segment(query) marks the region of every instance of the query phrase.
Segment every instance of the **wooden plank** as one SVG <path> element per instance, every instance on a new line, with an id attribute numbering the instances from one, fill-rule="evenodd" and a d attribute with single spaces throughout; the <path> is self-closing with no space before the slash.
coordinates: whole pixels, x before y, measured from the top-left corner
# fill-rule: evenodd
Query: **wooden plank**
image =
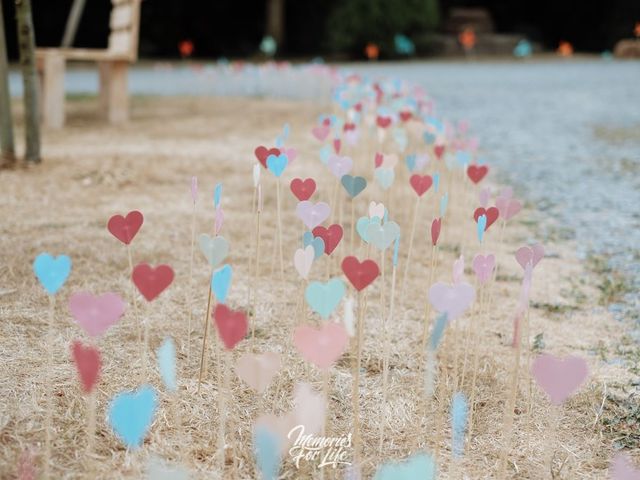
<path id="1" fill-rule="evenodd" d="M 112 32 L 109 37 L 108 48 L 109 52 L 114 53 L 126 55 L 130 54 L 131 50 L 132 40 L 132 32 L 127 30 Z"/>
<path id="2" fill-rule="evenodd" d="M 129 117 L 128 73 L 128 67 L 129 63 L 126 61 L 118 61 L 114 62 L 103 62 L 100 66 L 100 79 L 101 85 L 100 102 L 104 112 L 109 122 L 113 124 L 119 124 L 127 121 Z"/>
<path id="3" fill-rule="evenodd" d="M 124 4 L 115 6 L 114 7 L 111 12 L 110 27 L 112 31 L 117 30 L 130 29 L 132 24 L 133 16 L 133 9 L 132 4 Z"/>
<path id="4" fill-rule="evenodd" d="M 115 53 L 105 49 L 79 49 L 75 48 L 71 49 L 44 48 L 36 50 L 36 58 L 39 64 L 42 65 L 43 59 L 50 53 L 58 53 L 68 60 L 75 61 L 96 61 L 96 62 L 109 60 L 112 61 L 129 61 L 130 59 L 128 54 L 123 54 Z"/>
<path id="5" fill-rule="evenodd" d="M 65 60 L 63 56 L 52 52 L 45 56 L 43 60 L 42 78 L 42 115 L 45 126 L 54 129 L 58 129 L 64 127 L 65 117 L 64 103 L 65 93 L 64 88 Z"/>

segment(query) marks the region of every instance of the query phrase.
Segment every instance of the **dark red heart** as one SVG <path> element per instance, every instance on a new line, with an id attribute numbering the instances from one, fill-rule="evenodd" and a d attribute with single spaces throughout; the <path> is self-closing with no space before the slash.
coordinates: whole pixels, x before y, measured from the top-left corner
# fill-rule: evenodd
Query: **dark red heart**
<path id="1" fill-rule="evenodd" d="M 124 217 L 121 215 L 114 215 L 109 219 L 107 227 L 110 233 L 124 244 L 129 245 L 139 230 L 143 223 L 143 216 L 141 212 L 135 210 L 130 212 Z"/>
<path id="2" fill-rule="evenodd" d="M 377 125 L 382 128 L 387 128 L 391 123 L 391 117 L 377 116 L 376 121 Z"/>
<path id="3" fill-rule="evenodd" d="M 438 241 L 441 229 L 441 218 L 437 218 L 433 220 L 431 227 L 431 231 L 432 245 L 435 247 Z"/>
<path id="4" fill-rule="evenodd" d="M 362 104 L 360 103 L 356 103 L 358 104 L 355 104 L 354 108 L 357 112 L 361 112 L 362 110 Z"/>
<path id="5" fill-rule="evenodd" d="M 430 175 L 423 175 L 415 174 L 410 177 L 410 183 L 414 190 L 420 197 L 432 186 L 433 180 Z"/>
<path id="6" fill-rule="evenodd" d="M 346 122 L 343 127 L 343 131 L 345 132 L 350 131 L 350 130 L 355 131 L 356 127 L 355 123 Z"/>
<path id="7" fill-rule="evenodd" d="M 73 342 L 71 350 L 73 359 L 80 377 L 82 388 L 85 393 L 90 393 L 95 385 L 99 376 L 101 364 L 100 352 L 96 347 L 90 346 L 84 346 L 77 340 Z"/>
<path id="8" fill-rule="evenodd" d="M 408 111 L 403 111 L 399 113 L 400 119 L 404 122 L 406 122 L 412 118 L 412 112 Z"/>
<path id="9" fill-rule="evenodd" d="M 315 227 L 312 231 L 314 237 L 319 237 L 323 239 L 325 247 L 325 254 L 330 255 L 335 249 L 339 243 L 343 236 L 343 228 L 338 224 L 333 224 L 327 228 L 320 226 Z"/>
<path id="10" fill-rule="evenodd" d="M 333 140 L 333 144 L 334 150 L 336 154 L 339 154 L 341 149 L 341 140 L 338 138 L 337 138 Z"/>
<path id="11" fill-rule="evenodd" d="M 313 194 L 316 190 L 316 184 L 314 178 L 308 178 L 304 180 L 298 178 L 294 178 L 290 184 L 290 188 L 292 192 L 296 197 L 300 201 L 305 201 L 309 199 Z"/>
<path id="12" fill-rule="evenodd" d="M 484 165 L 479 166 L 477 165 L 469 165 L 467 169 L 467 174 L 469 178 L 473 181 L 473 183 L 477 184 L 487 175 L 488 171 L 488 166 Z"/>
<path id="13" fill-rule="evenodd" d="M 478 219 L 481 215 L 485 215 L 487 220 L 486 222 L 485 231 L 487 231 L 490 226 L 498 219 L 499 215 L 499 211 L 496 207 L 492 207 L 485 209 L 482 207 L 480 207 L 475 210 L 474 215 L 474 219 L 477 223 Z"/>
<path id="14" fill-rule="evenodd" d="M 445 146 L 443 145 L 436 145 L 434 148 L 434 152 L 437 158 L 437 159 L 441 159 L 443 155 L 445 150 Z"/>
<path id="15" fill-rule="evenodd" d="M 379 274 L 379 268 L 375 261 L 368 259 L 362 262 L 361 262 L 354 256 L 347 256 L 342 262 L 341 266 L 344 273 L 356 290 L 361 291 L 374 281 Z"/>
<path id="16" fill-rule="evenodd" d="M 140 263 L 134 267 L 132 274 L 132 280 L 140 292 L 148 301 L 152 301 L 172 283 L 174 277 L 174 273 L 171 267 L 167 265 L 158 265 L 155 269 L 146 263 Z"/>
<path id="17" fill-rule="evenodd" d="M 280 149 L 276 148 L 267 149 L 267 148 L 263 146 L 259 146 L 255 149 L 254 153 L 257 159 L 266 170 L 267 168 L 266 160 L 269 155 L 273 155 L 277 156 L 281 153 Z"/>
<path id="18" fill-rule="evenodd" d="M 376 152 L 374 160 L 375 168 L 379 168 L 382 165 L 384 157 L 382 153 Z"/>
<path id="19" fill-rule="evenodd" d="M 325 126 L 330 126 L 331 124 L 331 119 L 329 118 L 325 118 L 324 120 L 323 118 L 322 125 Z"/>
<path id="20" fill-rule="evenodd" d="M 217 328 L 219 336 L 228 351 L 232 349 L 246 336 L 248 328 L 248 321 L 245 313 L 241 311 L 233 311 L 223 304 L 218 304 L 212 314 L 213 319 Z"/>

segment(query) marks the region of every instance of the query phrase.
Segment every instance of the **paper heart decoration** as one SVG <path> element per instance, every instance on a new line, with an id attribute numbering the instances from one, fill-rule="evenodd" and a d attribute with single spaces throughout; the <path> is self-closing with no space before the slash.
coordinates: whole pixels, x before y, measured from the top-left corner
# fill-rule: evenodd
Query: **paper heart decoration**
<path id="1" fill-rule="evenodd" d="M 335 249 L 339 243 L 343 236 L 343 228 L 338 224 L 333 224 L 327 228 L 320 226 L 315 227 L 312 231 L 314 237 L 320 237 L 324 242 L 324 254 L 330 255 Z"/>
<path id="2" fill-rule="evenodd" d="M 377 116 L 376 119 L 376 125 L 381 128 L 386 128 L 390 126 L 392 120 L 390 117 L 384 116 Z"/>
<path id="3" fill-rule="evenodd" d="M 229 249 L 229 245 L 226 239 L 221 236 L 212 237 L 204 233 L 199 236 L 199 245 L 203 254 L 212 268 L 214 268 L 222 262 L 227 257 Z"/>
<path id="4" fill-rule="evenodd" d="M 438 241 L 441 229 L 441 218 L 437 218 L 432 221 L 431 229 L 431 233 L 432 245 L 436 246 Z"/>
<path id="5" fill-rule="evenodd" d="M 297 417 L 294 411 L 290 411 L 281 416 L 277 416 L 273 414 L 265 414 L 260 416 L 256 421 L 254 429 L 259 430 L 267 431 L 277 439 L 275 443 L 278 448 L 280 456 L 292 444 L 295 439 L 288 438 L 288 435 L 291 430 L 296 427 Z"/>
<path id="6" fill-rule="evenodd" d="M 443 157 L 445 150 L 445 146 L 443 145 L 435 145 L 434 148 L 434 153 L 437 159 L 439 160 Z"/>
<path id="7" fill-rule="evenodd" d="M 71 258 L 65 255 L 61 255 L 54 257 L 47 253 L 40 253 L 34 261 L 33 266 L 34 273 L 45 290 L 52 296 L 62 287 L 69 275 L 71 270 Z"/>
<path id="8" fill-rule="evenodd" d="M 450 322 L 454 320 L 464 313 L 464 311 L 468 309 L 475 299 L 475 290 L 472 285 L 465 283 L 461 283 L 450 285 L 440 282 L 436 282 L 429 290 L 429 301 L 436 311 L 443 313 L 447 313 L 447 317 Z"/>
<path id="9" fill-rule="evenodd" d="M 356 229 L 358 233 L 361 238 L 365 243 L 369 243 L 370 240 L 368 236 L 368 229 L 370 225 L 374 224 L 381 225 L 381 218 L 377 217 L 371 217 L 373 218 L 365 217 L 360 217 L 356 223 Z"/>
<path id="10" fill-rule="evenodd" d="M 504 187 L 497 198 L 499 199 L 510 200 L 513 196 L 513 191 L 512 187 Z"/>
<path id="11" fill-rule="evenodd" d="M 471 154 L 468 152 L 463 151 L 460 151 L 456 152 L 456 160 L 459 165 L 463 168 L 465 168 L 471 161 Z M 455 145 L 453 148 L 455 149 Z"/>
<path id="12" fill-rule="evenodd" d="M 328 165 L 329 157 L 330 157 L 332 153 L 331 148 L 329 145 L 324 145 L 320 150 L 319 154 L 321 162 L 326 165 Z"/>
<path id="13" fill-rule="evenodd" d="M 172 282 L 174 277 L 174 273 L 171 267 L 167 265 L 159 265 L 155 268 L 145 263 L 140 263 L 134 267 L 132 274 L 132 281 L 147 301 L 151 301 L 163 292 Z"/>
<path id="14" fill-rule="evenodd" d="M 434 181 L 430 175 L 425 175 L 413 174 L 410 178 L 410 183 L 412 187 L 418 196 L 421 197 L 424 193 L 428 191 Z"/>
<path id="15" fill-rule="evenodd" d="M 339 179 L 350 172 L 353 166 L 353 160 L 349 157 L 343 157 L 336 155 L 331 155 L 328 161 L 328 165 L 329 169 L 334 176 Z"/>
<path id="16" fill-rule="evenodd" d="M 322 142 L 326 139 L 329 134 L 331 130 L 329 126 L 323 125 L 319 126 L 317 126 L 312 129 L 312 133 L 315 138 L 319 141 Z"/>
<path id="17" fill-rule="evenodd" d="M 377 168 L 381 167 L 383 162 L 383 159 L 384 157 L 382 153 L 376 152 L 374 158 L 374 167 Z"/>
<path id="18" fill-rule="evenodd" d="M 155 455 L 152 455 L 149 460 L 146 467 L 146 475 L 142 478 L 157 480 L 189 480 L 190 474 L 188 470 L 184 467 L 167 462 Z"/>
<path id="19" fill-rule="evenodd" d="M 483 239 L 484 233 L 487 227 L 487 218 L 486 214 L 481 214 L 477 219 L 477 237 L 479 242 L 482 243 Z"/>
<path id="20" fill-rule="evenodd" d="M 461 256 L 454 262 L 452 270 L 452 275 L 453 283 L 456 284 L 462 283 L 465 280 L 464 273 L 465 264 L 463 255 L 459 255 Z"/>
<path id="21" fill-rule="evenodd" d="M 409 171 L 409 172 L 413 172 L 416 168 L 416 155 L 414 154 L 409 154 L 411 155 L 406 155 L 405 160 L 405 162 Z"/>
<path id="22" fill-rule="evenodd" d="M 400 234 L 400 228 L 397 223 L 390 221 L 383 225 L 375 222 L 370 224 L 367 228 L 367 237 L 370 243 L 378 249 L 382 251 L 386 249 L 393 244 Z"/>
<path id="23" fill-rule="evenodd" d="M 216 299 L 219 303 L 226 303 L 226 300 L 231 282 L 232 274 L 232 268 L 230 265 L 226 264 L 215 272 L 212 276 L 211 281 L 211 288 L 215 295 Z"/>
<path id="24" fill-rule="evenodd" d="M 473 183 L 477 184 L 487 175 L 488 171 L 488 166 L 484 165 L 469 165 L 467 169 L 467 174 Z"/>
<path id="25" fill-rule="evenodd" d="M 114 293 L 106 293 L 100 296 L 95 296 L 88 292 L 79 292 L 72 295 L 69 299 L 68 306 L 75 320 L 89 336 L 96 337 L 105 333 L 109 327 L 117 323 L 124 312 L 125 305 L 121 297 Z"/>
<path id="26" fill-rule="evenodd" d="M 397 155 L 395 154 L 384 154 L 383 157 L 381 167 L 393 169 L 397 164 L 399 160 Z"/>
<path id="27" fill-rule="evenodd" d="M 525 268 L 528 263 L 531 263 L 534 268 L 544 256 L 544 247 L 540 244 L 535 244 L 531 246 L 523 246 L 517 250 L 515 256 L 517 261 L 523 269 Z"/>
<path id="28" fill-rule="evenodd" d="M 372 480 L 414 480 L 418 479 L 425 480 L 434 480 L 436 477 L 436 466 L 435 462 L 431 456 L 425 453 L 417 453 L 402 462 L 392 462 L 383 464 L 376 472 Z"/>
<path id="29" fill-rule="evenodd" d="M 213 319 L 218 331 L 219 336 L 227 350 L 232 350 L 246 335 L 248 328 L 248 323 L 245 312 L 239 311 L 233 311 L 223 304 L 217 304 L 212 314 Z"/>
<path id="30" fill-rule="evenodd" d="M 254 153 L 256 157 L 262 166 L 267 170 L 267 160 L 268 156 L 273 155 L 277 155 L 281 154 L 280 149 L 276 148 L 272 148 L 268 149 L 263 146 L 259 146 L 255 149 Z"/>
<path id="31" fill-rule="evenodd" d="M 121 215 L 113 215 L 108 221 L 107 227 L 110 233 L 124 244 L 129 245 L 139 230 L 143 223 L 143 216 L 141 212 L 135 210 L 130 212 L 124 217 Z"/>
<path id="32" fill-rule="evenodd" d="M 402 152 L 406 149 L 408 142 L 408 138 L 406 130 L 402 128 L 397 128 L 392 131 L 393 138 L 398 147 L 399 151 Z"/>
<path id="33" fill-rule="evenodd" d="M 90 393 L 95 385 L 99 376 L 101 365 L 100 351 L 97 348 L 89 345 L 85 347 L 78 341 L 74 341 L 71 348 L 73 359 L 81 381 L 83 391 L 86 393 Z"/>
<path id="34" fill-rule="evenodd" d="M 174 392 L 177 390 L 176 370 L 176 351 L 174 341 L 170 338 L 166 338 L 156 352 L 157 354 L 158 366 L 162 380 L 168 390 Z"/>
<path id="35" fill-rule="evenodd" d="M 369 205 L 368 213 L 370 218 L 377 217 L 381 219 L 385 217 L 385 208 L 384 204 L 380 203 L 376 203 L 375 201 L 371 201 Z"/>
<path id="36" fill-rule="evenodd" d="M 259 394 L 263 393 L 269 385 L 281 366 L 281 358 L 280 354 L 272 352 L 268 352 L 261 354 L 257 354 L 245 353 L 237 360 L 235 368 L 236 374 L 251 388 Z"/>
<path id="37" fill-rule="evenodd" d="M 356 145 L 359 139 L 359 131 L 357 130 L 349 130 L 344 132 L 344 138 L 349 145 L 352 146 Z"/>
<path id="38" fill-rule="evenodd" d="M 552 404 L 557 405 L 561 405 L 568 398 L 575 393 L 586 379 L 588 375 L 588 368 L 585 360 L 579 357 L 573 356 L 561 358 L 548 354 L 541 354 L 536 357 L 531 366 L 531 371 L 532 375 L 541 389 L 548 395 Z"/>
<path id="39" fill-rule="evenodd" d="M 299 274 L 302 278 L 307 279 L 315 256 L 314 248 L 312 245 L 308 245 L 303 249 L 297 249 L 294 255 L 294 266 Z"/>
<path id="40" fill-rule="evenodd" d="M 151 425 L 158 404 L 157 395 L 153 387 L 145 384 L 136 391 L 130 392 L 123 392 L 116 395 L 111 402 L 108 409 L 108 420 L 117 436 L 123 441 L 128 448 L 136 448 L 140 446 Z"/>
<path id="41" fill-rule="evenodd" d="M 313 233 L 308 231 L 303 234 L 303 245 L 306 249 L 307 246 L 312 246 L 314 253 L 314 259 L 317 259 L 321 257 L 325 251 L 325 247 L 324 240 L 319 237 L 314 237 Z"/>
<path id="42" fill-rule="evenodd" d="M 412 117 L 412 112 L 408 111 L 401 111 L 400 113 L 399 111 L 399 116 L 402 122 L 406 122 L 410 120 Z"/>
<path id="43" fill-rule="evenodd" d="M 290 188 L 295 197 L 300 201 L 304 201 L 309 199 L 312 196 L 316 189 L 316 181 L 312 178 L 308 178 L 303 180 L 299 178 L 294 178 L 290 184 Z"/>
<path id="44" fill-rule="evenodd" d="M 482 207 L 478 207 L 474 212 L 473 216 L 475 221 L 478 222 L 478 218 L 482 215 L 486 215 L 486 223 L 484 231 L 488 230 L 491 225 L 497 220 L 499 216 L 499 210 L 495 207 L 491 207 L 487 209 Z"/>
<path id="45" fill-rule="evenodd" d="M 640 469 L 635 469 L 628 454 L 618 452 L 612 460 L 609 471 L 612 480 L 640 480 Z"/>
<path id="46" fill-rule="evenodd" d="M 339 138 L 335 138 L 333 141 L 333 145 L 334 151 L 336 154 L 339 154 L 341 149 L 341 141 Z"/>
<path id="47" fill-rule="evenodd" d="M 484 284 L 490 279 L 494 269 L 495 265 L 495 256 L 491 254 L 484 256 L 479 254 L 474 257 L 472 263 L 473 269 L 480 283 L 480 284 Z"/>
<path id="48" fill-rule="evenodd" d="M 344 188 L 351 198 L 354 198 L 362 192 L 366 188 L 367 184 L 365 177 L 356 176 L 352 176 L 348 174 L 344 174 L 341 179 L 341 183 Z"/>
<path id="49" fill-rule="evenodd" d="M 387 190 L 391 187 L 393 183 L 395 178 L 395 174 L 393 169 L 389 168 L 380 167 L 375 169 L 374 174 L 375 179 L 383 190 Z"/>
<path id="50" fill-rule="evenodd" d="M 432 133 L 428 132 L 426 132 L 423 134 L 423 138 L 426 144 L 427 143 L 428 145 L 432 145 L 435 143 L 436 139 L 436 135 Z"/>
<path id="51" fill-rule="evenodd" d="M 294 401 L 295 407 L 293 412 L 296 423 L 294 424 L 297 426 L 303 425 L 305 434 L 319 434 L 325 422 L 326 406 L 325 396 L 321 393 L 317 392 L 307 383 L 300 382 L 295 385 L 294 390 Z"/>
<path id="52" fill-rule="evenodd" d="M 319 202 L 315 204 L 309 201 L 300 201 L 296 208 L 296 215 L 302 220 L 306 227 L 311 230 L 320 224 L 329 217 L 330 212 L 330 208 L 328 204 L 324 202 Z"/>
<path id="53" fill-rule="evenodd" d="M 276 480 L 278 477 L 278 472 L 280 468 L 281 460 L 281 452 L 282 450 L 281 441 L 277 433 L 272 432 L 270 429 L 263 425 L 257 425 L 254 429 L 253 436 L 254 451 L 256 458 L 256 465 L 262 479 L 267 480 Z"/>
<path id="54" fill-rule="evenodd" d="M 514 217 L 522 208 L 522 204 L 516 199 L 508 199 L 501 197 L 496 198 L 496 206 L 499 211 L 500 217 L 507 221 Z"/>
<path id="55" fill-rule="evenodd" d="M 282 147 L 280 152 L 285 154 L 288 160 L 288 164 L 291 164 L 297 157 L 297 151 L 295 148 L 291 147 Z"/>
<path id="56" fill-rule="evenodd" d="M 288 159 L 286 155 L 282 153 L 276 156 L 272 154 L 268 156 L 266 161 L 268 170 L 272 172 L 276 178 L 280 177 L 284 171 L 288 163 Z"/>
<path id="57" fill-rule="evenodd" d="M 341 267 L 346 276 L 356 290 L 361 291 L 374 281 L 379 274 L 379 268 L 375 261 L 368 259 L 361 262 L 354 256 L 347 256 L 342 262 Z"/>
<path id="58" fill-rule="evenodd" d="M 322 318 L 326 320 L 336 308 L 344 296 L 346 289 L 344 282 L 338 278 L 334 278 L 324 283 L 317 281 L 309 283 L 305 290 L 305 298 L 312 311 L 318 313 Z"/>
<path id="59" fill-rule="evenodd" d="M 343 325 L 339 323 L 327 322 L 318 329 L 305 325 L 298 326 L 294 332 L 294 343 L 298 351 L 303 358 L 321 369 L 328 369 L 344 352 L 348 344 L 348 335 Z"/>

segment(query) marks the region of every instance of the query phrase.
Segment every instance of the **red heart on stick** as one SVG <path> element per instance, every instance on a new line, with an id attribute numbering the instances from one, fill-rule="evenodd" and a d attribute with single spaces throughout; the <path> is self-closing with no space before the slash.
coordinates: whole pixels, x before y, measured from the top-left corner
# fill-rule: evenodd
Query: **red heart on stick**
<path id="1" fill-rule="evenodd" d="M 443 145 L 436 145 L 434 148 L 434 152 L 437 158 L 440 159 L 441 159 L 443 155 L 445 150 L 445 146 Z"/>
<path id="2" fill-rule="evenodd" d="M 99 351 L 96 347 L 90 346 L 84 346 L 77 340 L 72 343 L 72 356 L 76 366 L 81 382 L 83 391 L 86 393 L 90 393 L 95 385 L 99 375 L 101 364 L 101 360 Z"/>
<path id="3" fill-rule="evenodd" d="M 488 171 L 488 166 L 484 165 L 479 166 L 477 165 L 469 165 L 467 169 L 467 174 L 470 179 L 476 184 L 477 184 L 487 175 Z"/>
<path id="4" fill-rule="evenodd" d="M 118 214 L 111 217 L 108 222 L 107 227 L 110 233 L 124 244 L 129 245 L 139 230 L 143 223 L 143 216 L 141 212 L 135 210 L 130 212 L 124 217 Z"/>
<path id="5" fill-rule="evenodd" d="M 296 197 L 300 201 L 306 201 L 312 196 L 316 189 L 316 181 L 312 178 L 308 178 L 304 180 L 298 178 L 294 178 L 290 184 L 290 188 L 292 192 Z"/>
<path id="6" fill-rule="evenodd" d="M 378 127 L 385 128 L 387 128 L 391 123 L 391 118 L 389 117 L 379 116 L 376 118 L 376 122 L 378 126 Z"/>
<path id="7" fill-rule="evenodd" d="M 485 215 L 487 220 L 486 222 L 485 231 L 487 231 L 490 226 L 498 219 L 499 215 L 499 211 L 496 207 L 492 207 L 485 209 L 482 207 L 480 207 L 475 210 L 474 215 L 474 219 L 477 224 L 478 219 L 481 215 Z"/>
<path id="8" fill-rule="evenodd" d="M 263 167 L 267 169 L 266 161 L 268 156 L 271 155 L 279 156 L 281 152 L 280 149 L 276 148 L 267 149 L 267 148 L 263 146 L 259 146 L 255 149 L 254 153 L 256 157 Z"/>
<path id="9" fill-rule="evenodd" d="M 433 180 L 430 175 L 424 175 L 422 176 L 418 174 L 415 174 L 410 177 L 410 183 L 414 190 L 420 197 L 432 186 Z"/>
<path id="10" fill-rule="evenodd" d="M 338 138 L 337 138 L 333 140 L 333 144 L 334 150 L 336 154 L 339 154 L 341 149 L 341 140 Z"/>
<path id="11" fill-rule="evenodd" d="M 248 323 L 245 312 L 239 311 L 233 311 L 223 304 L 218 304 L 212 314 L 220 338 L 224 344 L 227 350 L 232 350 L 246 335 L 248 328 Z"/>
<path id="12" fill-rule="evenodd" d="M 343 236 L 343 228 L 338 224 L 333 224 L 327 228 L 320 226 L 315 227 L 312 231 L 314 237 L 319 237 L 323 239 L 325 247 L 325 254 L 330 255 L 335 249 L 339 243 Z"/>
<path id="13" fill-rule="evenodd" d="M 431 231 L 432 245 L 435 247 L 438 241 L 441 229 L 441 218 L 437 218 L 433 220 L 431 227 Z"/>
<path id="14" fill-rule="evenodd" d="M 375 168 L 379 168 L 382 165 L 384 157 L 382 153 L 377 152 L 375 155 L 374 162 Z"/>
<path id="15" fill-rule="evenodd" d="M 134 267 L 132 274 L 132 280 L 142 295 L 150 302 L 154 299 L 171 284 L 174 277 L 174 273 L 171 267 L 167 265 L 158 265 L 155 269 L 146 263 L 140 263 Z"/>
<path id="16" fill-rule="evenodd" d="M 404 122 L 406 122 L 412 118 L 412 112 L 408 111 L 403 111 L 399 113 L 400 119 Z"/>
<path id="17" fill-rule="evenodd" d="M 356 290 L 361 291 L 374 281 L 379 274 L 379 268 L 375 261 L 368 259 L 362 262 L 361 262 L 354 256 L 349 256 L 344 258 L 341 266 L 343 271 Z"/>

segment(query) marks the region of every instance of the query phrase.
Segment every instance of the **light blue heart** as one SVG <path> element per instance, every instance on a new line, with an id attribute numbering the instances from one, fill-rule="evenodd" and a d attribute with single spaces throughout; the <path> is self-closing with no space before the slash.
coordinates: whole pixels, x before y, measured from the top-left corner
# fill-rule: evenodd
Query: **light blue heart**
<path id="1" fill-rule="evenodd" d="M 322 256 L 325 250 L 325 245 L 324 240 L 320 237 L 314 237 L 312 232 L 306 231 L 303 235 L 303 246 L 305 247 L 309 245 L 313 246 L 314 252 L 314 260 Z"/>
<path id="2" fill-rule="evenodd" d="M 440 218 L 444 218 L 447 209 L 448 203 L 448 193 L 446 193 L 442 195 L 440 202 Z"/>
<path id="3" fill-rule="evenodd" d="M 459 165 L 464 168 L 465 167 L 471 163 L 471 155 L 469 152 L 463 151 L 457 151 L 456 154 L 456 160 Z"/>
<path id="4" fill-rule="evenodd" d="M 327 165 L 328 163 L 329 157 L 330 157 L 332 153 L 332 149 L 331 145 L 324 145 L 320 150 L 320 158 L 323 164 Z"/>
<path id="5" fill-rule="evenodd" d="M 351 198 L 355 198 L 358 195 L 365 189 L 367 185 L 367 180 L 363 177 L 346 174 L 341 177 L 341 183 L 344 188 L 350 196 Z"/>
<path id="6" fill-rule="evenodd" d="M 436 465 L 432 457 L 425 453 L 418 453 L 399 463 L 387 463 L 378 468 L 373 480 L 431 480 L 435 479 L 436 471 Z"/>
<path id="7" fill-rule="evenodd" d="M 258 469 L 261 473 L 262 480 L 274 480 L 278 478 L 278 472 L 280 468 L 281 459 L 280 452 L 280 442 L 278 436 L 262 425 L 258 425 L 255 429 L 254 434 L 254 450 L 256 458 L 256 462 Z"/>
<path id="8" fill-rule="evenodd" d="M 213 274 L 211 282 L 211 287 L 218 302 L 224 304 L 226 301 L 231 282 L 232 274 L 232 267 L 228 264 L 226 264 Z"/>
<path id="9" fill-rule="evenodd" d="M 414 154 L 410 154 L 405 156 L 405 162 L 409 171 L 409 172 L 413 172 L 415 168 L 416 164 L 416 155 Z"/>
<path id="10" fill-rule="evenodd" d="M 395 174 L 393 169 L 380 167 L 375 169 L 374 176 L 376 180 L 379 184 L 383 190 L 389 189 L 393 183 L 395 178 Z"/>
<path id="11" fill-rule="evenodd" d="M 163 342 L 157 351 L 158 366 L 163 382 L 168 390 L 174 392 L 177 390 L 176 369 L 176 354 L 175 345 L 172 339 L 168 336 Z"/>
<path id="12" fill-rule="evenodd" d="M 434 173 L 432 177 L 433 180 L 434 190 L 437 194 L 439 190 L 440 175 L 439 173 Z"/>
<path id="13" fill-rule="evenodd" d="M 400 228 L 398 224 L 392 221 L 391 222 L 387 222 L 383 225 L 373 223 L 368 226 L 367 231 L 367 236 L 371 244 L 381 251 L 385 250 L 400 236 Z"/>
<path id="14" fill-rule="evenodd" d="M 486 226 L 487 219 L 486 215 L 481 215 L 478 217 L 477 224 L 477 234 L 479 242 L 482 243 L 485 230 Z"/>
<path id="15" fill-rule="evenodd" d="M 222 183 L 218 183 L 215 187 L 214 194 L 214 207 L 217 209 L 219 207 L 221 199 L 222 191 Z"/>
<path id="16" fill-rule="evenodd" d="M 53 295 L 62 287 L 69 275 L 71 270 L 71 258 L 65 255 L 61 255 L 54 257 L 47 253 L 40 253 L 33 262 L 33 268 L 36 276 L 43 287 L 49 294 Z"/>
<path id="17" fill-rule="evenodd" d="M 392 133 L 394 140 L 398 146 L 399 149 L 402 153 L 406 149 L 408 141 L 407 133 L 404 129 L 400 128 L 395 128 Z"/>
<path id="18" fill-rule="evenodd" d="M 288 159 L 285 153 L 281 153 L 277 155 L 272 154 L 267 157 L 267 168 L 278 178 L 282 175 L 288 163 Z"/>
<path id="19" fill-rule="evenodd" d="M 434 144 L 436 139 L 436 135 L 429 132 L 425 132 L 423 136 L 425 143 L 429 145 L 433 145 Z"/>
<path id="20" fill-rule="evenodd" d="M 116 434 L 128 448 L 136 448 L 140 446 L 150 427 L 158 404 L 157 395 L 153 387 L 149 385 L 144 385 L 136 391 L 132 392 L 121 392 L 114 397 L 109 406 L 108 413 L 108 420 L 112 428 Z"/>
<path id="21" fill-rule="evenodd" d="M 369 238 L 367 233 L 368 227 L 372 224 L 376 224 L 380 225 L 381 221 L 379 217 L 370 218 L 367 216 L 363 216 L 358 219 L 356 223 L 356 229 L 358 233 L 361 238 L 365 243 L 369 243 Z"/>
<path id="22" fill-rule="evenodd" d="M 461 458 L 464 452 L 465 434 L 466 432 L 468 407 L 467 400 L 464 394 L 460 392 L 456 392 L 453 396 L 451 410 L 452 451 L 453 458 Z"/>
<path id="23" fill-rule="evenodd" d="M 305 293 L 305 298 L 311 309 L 318 314 L 324 319 L 328 319 L 331 314 L 339 304 L 345 294 L 346 288 L 344 282 L 339 278 L 334 278 L 325 283 L 317 281 L 311 282 L 307 287 Z"/>

